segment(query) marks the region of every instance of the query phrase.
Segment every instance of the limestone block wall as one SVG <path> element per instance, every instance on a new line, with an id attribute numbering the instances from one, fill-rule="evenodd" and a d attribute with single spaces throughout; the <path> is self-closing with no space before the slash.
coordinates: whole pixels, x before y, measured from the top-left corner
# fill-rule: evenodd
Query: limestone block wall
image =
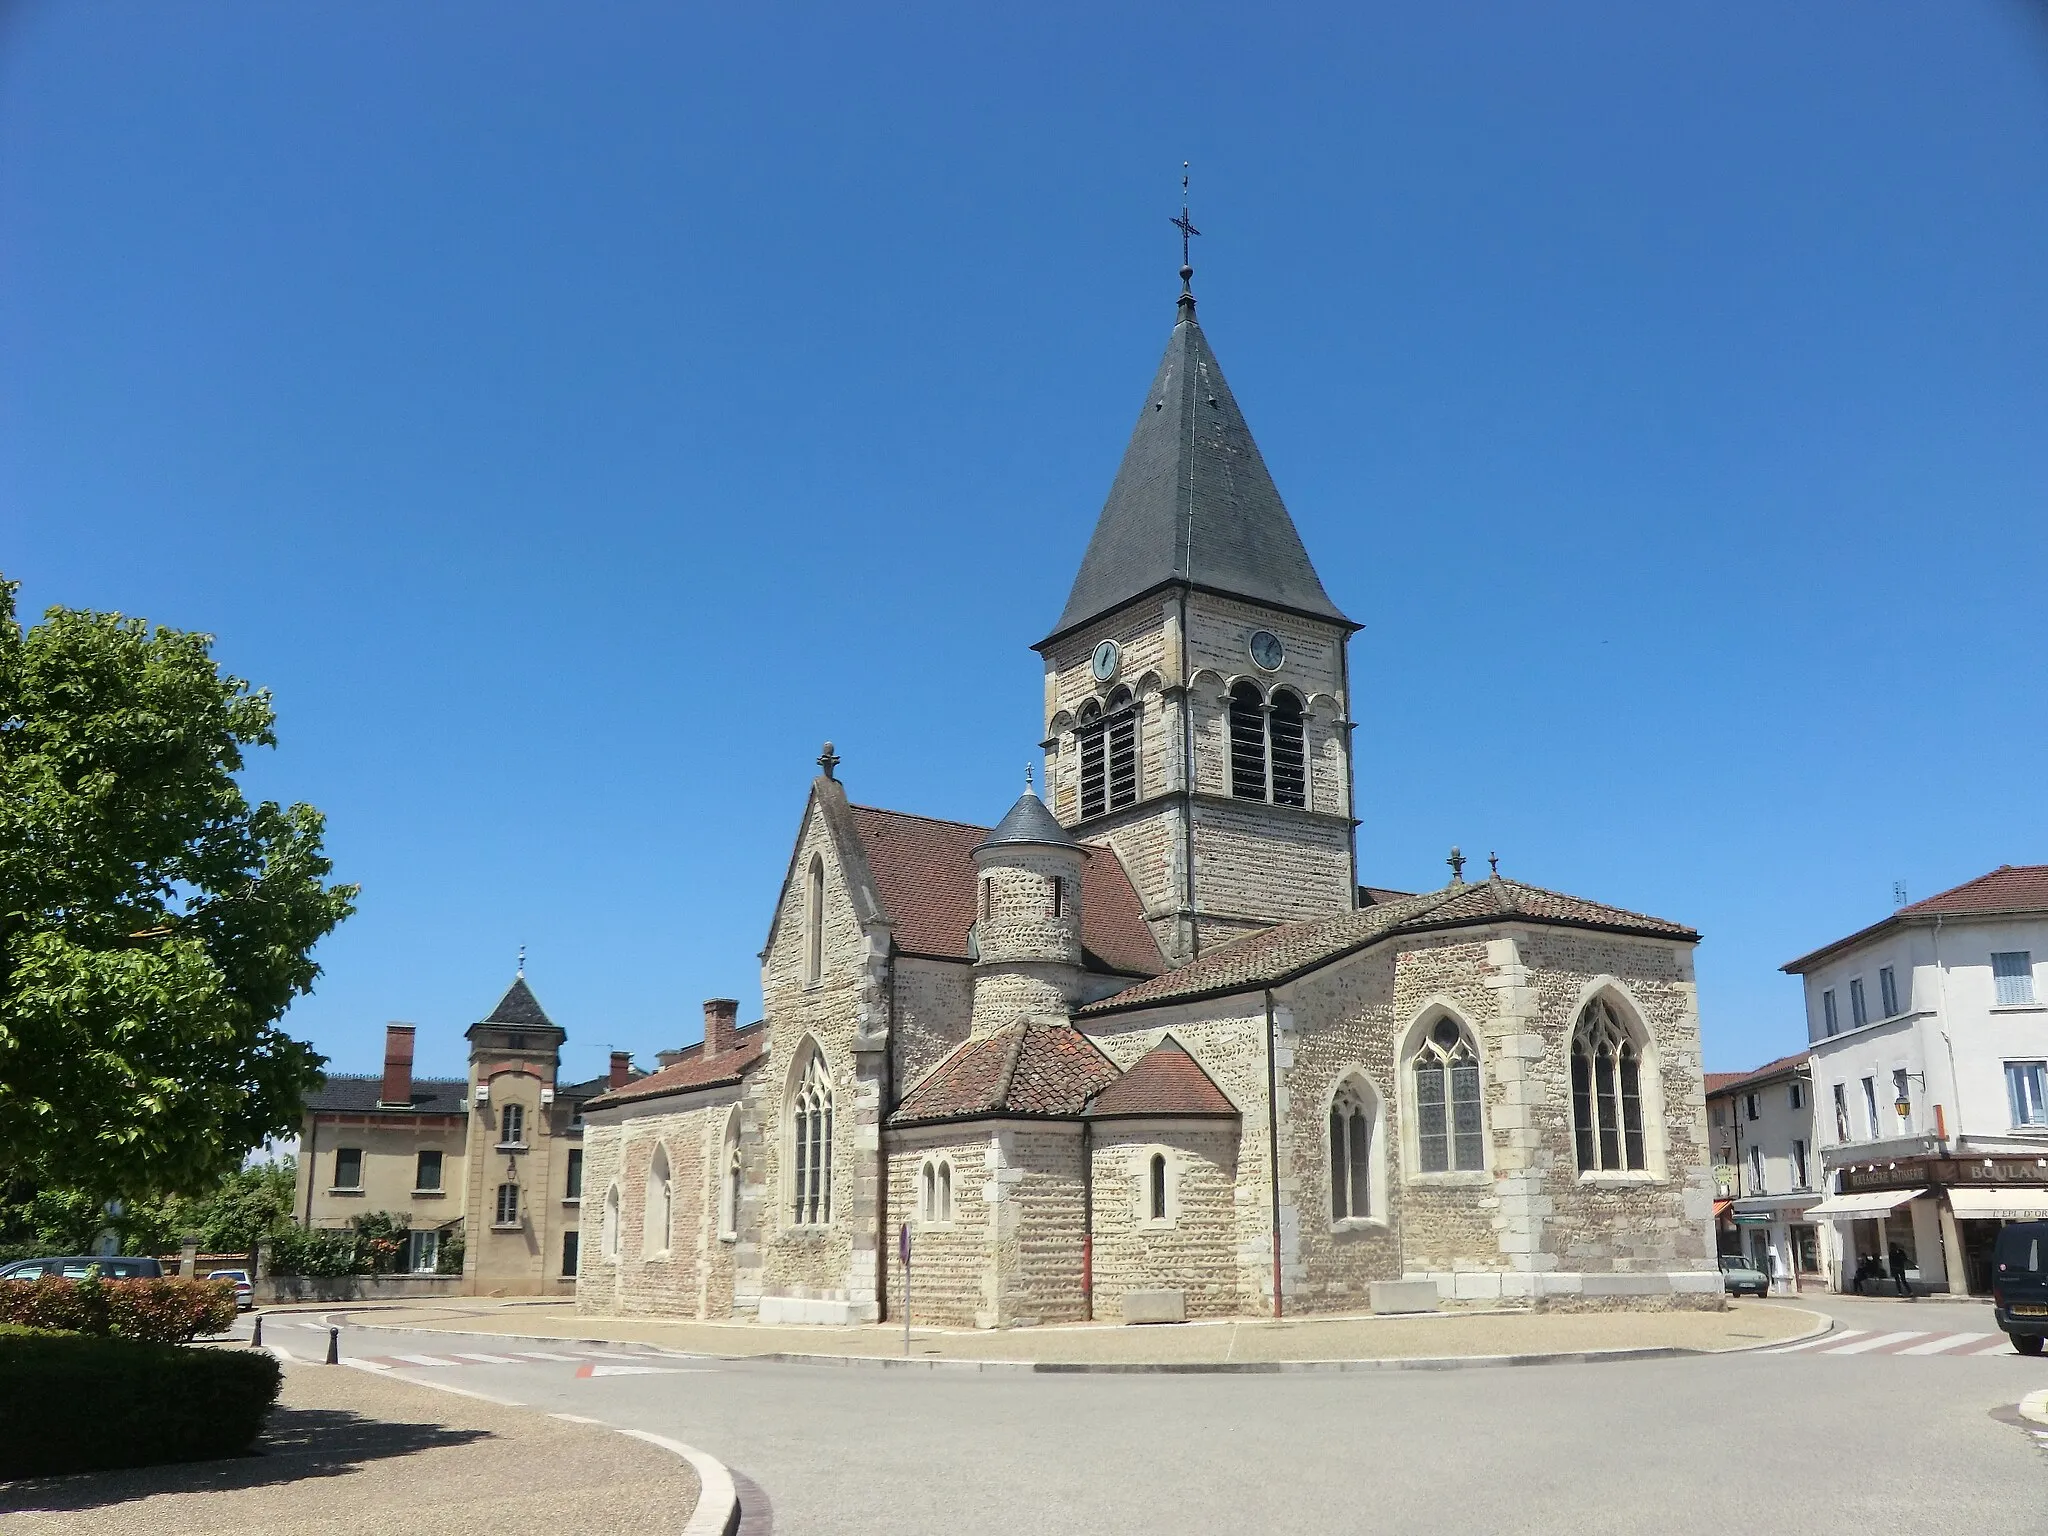
<path id="1" fill-rule="evenodd" d="M 1194 826 L 1197 905 L 1205 916 L 1283 921 L 1347 911 L 1354 905 L 1348 825 L 1300 811 L 1257 803 L 1197 800 Z"/>
<path id="2" fill-rule="evenodd" d="M 1188 615 L 1188 662 L 1191 674 L 1207 669 L 1227 680 L 1250 675 L 1266 686 L 1288 685 L 1306 699 L 1317 692 L 1343 698 L 1345 632 L 1337 626 L 1241 601 L 1198 592 L 1190 595 Z M 1286 656 L 1280 669 L 1270 674 L 1255 666 L 1249 655 L 1250 636 L 1261 629 L 1275 633 L 1283 642 Z"/>
<path id="3" fill-rule="evenodd" d="M 916 1133 L 889 1132 L 891 1227 L 908 1220 L 913 1230 L 911 1317 L 914 1325 L 976 1327 L 993 1314 L 996 1288 L 990 1205 L 986 1195 L 994 1163 L 987 1129 L 951 1127 Z M 943 1158 L 952 1166 L 952 1218 L 948 1221 L 925 1220 L 919 1209 L 919 1177 L 925 1162 Z M 904 1274 L 891 1249 L 891 1316 L 902 1317 Z"/>
<path id="4" fill-rule="evenodd" d="M 624 1137 L 622 1125 L 587 1119 L 584 1131 L 584 1199 L 590 1212 L 583 1224 L 587 1234 L 581 1243 L 575 1296 L 578 1312 L 606 1315 L 618 1312 L 621 1278 L 618 1266 L 610 1262 L 603 1251 L 604 1217 L 608 1190 L 620 1181 L 620 1158 Z M 621 1205 L 624 1199 L 624 1187 L 620 1184 Z"/>
<path id="5" fill-rule="evenodd" d="M 894 962 L 894 1037 L 895 1103 L 954 1047 L 967 1038 L 973 1002 L 973 967 L 967 963 L 918 959 L 899 955 Z"/>
<path id="6" fill-rule="evenodd" d="M 1036 1125 L 1022 1122 L 997 1128 L 994 1140 L 995 1166 L 990 1169 L 984 1197 L 995 1207 L 992 1224 L 997 1286 L 994 1325 L 1082 1321 L 1084 1314 L 1082 1263 L 1084 1216 L 1079 1124 Z"/>
<path id="7" fill-rule="evenodd" d="M 1239 1134 L 1235 1123 L 1130 1121 L 1098 1123 L 1092 1134 L 1095 1316 L 1102 1321 L 1116 1321 L 1121 1296 L 1129 1290 L 1178 1289 L 1185 1291 L 1189 1316 L 1230 1316 L 1246 1310 L 1238 1259 L 1237 1164 Z M 1167 1158 L 1167 1212 L 1163 1222 L 1151 1218 L 1151 1160 L 1156 1155 Z"/>

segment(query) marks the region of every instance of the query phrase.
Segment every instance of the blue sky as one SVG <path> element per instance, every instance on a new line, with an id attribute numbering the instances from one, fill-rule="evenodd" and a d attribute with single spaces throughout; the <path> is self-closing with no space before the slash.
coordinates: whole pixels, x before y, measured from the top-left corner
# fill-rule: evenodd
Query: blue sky
<path id="1" fill-rule="evenodd" d="M 568 1071 L 697 1037 L 704 996 L 758 1000 L 757 954 L 821 739 L 836 741 L 856 800 L 970 821 L 999 816 L 1039 738 L 1037 640 L 1056 616 L 1172 321 L 1179 163 L 1191 159 L 1203 321 L 1331 594 L 1366 627 L 1354 643 L 1361 857 L 1375 884 L 1434 885 L 1453 841 L 1522 878 L 1695 924 L 1708 1065 L 1732 1069 L 1791 1049 L 1803 1026 L 1783 960 L 1881 916 L 1897 879 L 1917 898 L 2001 863 L 2048 861 L 2041 579 L 2048 542 L 2048 21 L 2022 1 L 1498 5 L 1356 6 L 721 8 L 669 5 L 13 5 L 0 14 L 0 565 L 33 609 L 64 602 L 217 633 L 223 663 L 275 691 L 284 742 L 251 771 L 252 789 L 324 808 L 339 874 L 365 889 L 291 1023 L 347 1070 L 374 1070 L 385 1019 L 420 1023 L 421 1070 L 451 1072 L 526 943 L 536 991 L 569 1033 Z"/>

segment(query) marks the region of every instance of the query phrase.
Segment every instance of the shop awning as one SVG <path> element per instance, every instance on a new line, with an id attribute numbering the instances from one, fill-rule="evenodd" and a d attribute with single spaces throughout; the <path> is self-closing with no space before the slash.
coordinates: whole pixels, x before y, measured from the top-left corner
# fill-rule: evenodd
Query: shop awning
<path id="1" fill-rule="evenodd" d="M 1733 1200 L 1715 1200 L 1713 1207 L 1713 1217 L 1717 1220 L 1725 1215 L 1732 1209 Z"/>
<path id="2" fill-rule="evenodd" d="M 1808 1217 L 1822 1217 L 1838 1220 L 1879 1217 L 1929 1191 L 1922 1189 L 1911 1190 L 1844 1193 L 1829 1196 L 1803 1213 Z"/>
<path id="3" fill-rule="evenodd" d="M 1949 1197 L 1954 1214 L 1958 1219 L 2031 1220 L 2048 1219 L 2048 1188 L 1950 1188 Z"/>

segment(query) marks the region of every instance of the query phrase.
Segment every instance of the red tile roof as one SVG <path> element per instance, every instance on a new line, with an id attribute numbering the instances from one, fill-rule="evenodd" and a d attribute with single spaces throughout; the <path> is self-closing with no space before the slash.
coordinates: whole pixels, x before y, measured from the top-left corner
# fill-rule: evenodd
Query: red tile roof
<path id="1" fill-rule="evenodd" d="M 1900 907 L 1886 917 L 1846 937 L 1827 944 L 1780 967 L 1786 973 L 1799 974 L 1821 960 L 1901 922 L 1914 922 L 1948 916 L 2048 913 L 2048 865 L 2002 865 L 1995 870 L 1917 902 Z"/>
<path id="2" fill-rule="evenodd" d="M 1695 942 L 1699 935 L 1683 925 L 1527 885 L 1496 875 L 1488 879 L 1388 901 L 1360 910 L 1282 925 L 1241 938 L 1181 968 L 1139 984 L 1079 1010 L 1083 1018 L 1196 997 L 1225 995 L 1283 983 L 1392 935 L 1514 921 L 1625 933 Z"/>
<path id="3" fill-rule="evenodd" d="M 976 878 L 971 851 L 990 835 L 987 828 L 857 805 L 850 808 L 886 914 L 893 921 L 896 944 L 907 953 L 968 960 L 967 936 L 976 912 Z M 1082 861 L 1082 941 L 1093 969 L 1149 977 L 1166 969 L 1136 893 L 1115 853 L 1104 845 L 1081 844 L 1089 856 Z"/>
<path id="4" fill-rule="evenodd" d="M 916 1086 L 890 1118 L 892 1126 L 986 1117 L 1068 1118 L 1079 1115 L 1092 1097 L 1117 1079 L 1118 1069 L 1091 1039 L 1069 1025 L 1019 1021 L 990 1034 L 970 1039 L 957 1047 Z"/>
<path id="5" fill-rule="evenodd" d="M 656 1072 L 636 1079 L 619 1089 L 600 1094 L 585 1105 L 586 1111 L 738 1082 L 762 1058 L 767 1040 L 761 1020 L 734 1030 L 734 1048 L 705 1060 L 702 1041 L 683 1049 L 678 1060 Z"/>
<path id="6" fill-rule="evenodd" d="M 1704 1075 L 1706 1094 L 1711 1097 L 1738 1090 L 1753 1083 L 1762 1083 L 1792 1076 L 1795 1070 L 1807 1065 L 1810 1052 L 1802 1050 L 1746 1072 L 1726 1073 L 1708 1073 Z"/>
<path id="7" fill-rule="evenodd" d="M 1147 1116 L 1235 1117 L 1238 1110 L 1191 1055 L 1169 1036 L 1138 1060 L 1130 1069 L 1096 1096 L 1086 1112 L 1092 1119 Z"/>

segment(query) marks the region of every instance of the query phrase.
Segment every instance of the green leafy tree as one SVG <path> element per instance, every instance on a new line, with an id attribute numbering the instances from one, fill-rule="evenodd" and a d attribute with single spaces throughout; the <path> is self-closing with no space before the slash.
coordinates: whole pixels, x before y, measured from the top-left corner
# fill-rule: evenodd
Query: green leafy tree
<path id="1" fill-rule="evenodd" d="M 245 747 L 276 744 L 270 697 L 216 667 L 209 636 L 173 631 L 122 616 L 56 608 L 27 630 L 16 619 L 15 584 L 0 581 L 0 1171 L 34 1185 L 131 1200 L 201 1188 L 237 1165 L 248 1147 L 295 1130 L 324 1058 L 277 1027 L 284 1010 L 319 974 L 311 949 L 352 911 L 356 887 L 329 883 L 321 813 L 305 804 L 248 803 L 237 781 Z"/>

